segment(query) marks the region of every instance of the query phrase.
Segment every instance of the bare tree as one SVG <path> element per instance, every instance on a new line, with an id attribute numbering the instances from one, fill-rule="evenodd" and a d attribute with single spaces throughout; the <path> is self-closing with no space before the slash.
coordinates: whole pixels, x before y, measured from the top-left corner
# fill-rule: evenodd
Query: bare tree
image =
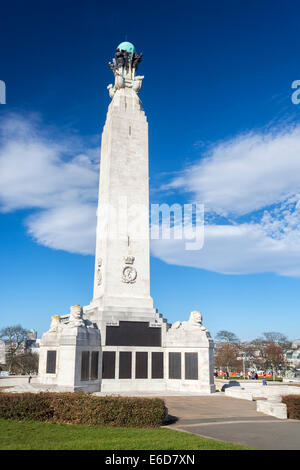
<path id="1" fill-rule="evenodd" d="M 21 325 L 17 325 L 13 326 L 9 326 L 4 328 L 0 331 L 0 338 L 4 340 L 7 346 L 6 359 L 6 364 L 7 362 L 9 372 L 12 372 L 15 365 L 17 365 L 17 359 L 18 355 L 24 352 L 24 348 L 25 348 L 28 330 L 24 329 Z"/>
<path id="2" fill-rule="evenodd" d="M 240 354 L 243 358 L 243 363 L 245 370 L 248 369 L 255 369 L 257 364 L 257 350 L 256 345 L 251 342 L 241 342 L 243 343 L 239 343 L 238 347 L 240 352 Z"/>
<path id="3" fill-rule="evenodd" d="M 232 332 L 226 330 L 222 330 L 218 332 L 215 338 L 216 341 L 231 343 L 237 343 L 240 341 L 238 337 Z"/>
<path id="4" fill-rule="evenodd" d="M 266 362 L 267 367 L 271 367 L 273 372 L 273 380 L 275 380 L 276 375 L 280 366 L 283 367 L 285 366 L 285 359 L 282 348 L 280 345 L 272 343 L 271 343 L 264 347 L 264 355 Z"/>
<path id="5" fill-rule="evenodd" d="M 29 353 L 21 354 L 16 357 L 16 360 L 14 364 L 14 372 L 18 373 L 19 374 L 34 374 L 38 372 L 39 357 L 37 353 Z"/>
<path id="6" fill-rule="evenodd" d="M 239 349 L 234 343 L 224 342 L 224 344 L 221 344 L 218 349 L 214 358 L 215 366 L 230 373 L 232 369 L 236 369 L 236 368 L 240 369 L 242 367 L 242 363 L 239 357 Z"/>
<path id="7" fill-rule="evenodd" d="M 266 344 L 276 344 L 280 346 L 283 350 L 284 351 L 290 349 L 292 343 L 288 339 L 286 336 L 279 332 L 265 332 L 263 333 L 265 340 Z"/>
<path id="8" fill-rule="evenodd" d="M 255 350 L 255 354 L 256 362 L 260 368 L 264 369 L 271 368 L 273 372 L 273 378 L 275 381 L 276 374 L 278 371 L 279 367 L 285 368 L 287 364 L 285 358 L 284 353 L 291 347 L 291 343 L 286 336 L 281 333 L 277 332 L 264 332 L 262 337 L 257 338 L 252 341 Z"/>

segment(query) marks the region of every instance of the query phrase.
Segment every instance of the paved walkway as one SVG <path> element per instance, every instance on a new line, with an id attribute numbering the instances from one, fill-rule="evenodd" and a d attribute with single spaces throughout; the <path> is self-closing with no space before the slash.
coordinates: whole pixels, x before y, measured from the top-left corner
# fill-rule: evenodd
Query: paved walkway
<path id="1" fill-rule="evenodd" d="M 222 394 L 218 393 L 210 396 L 192 397 L 164 397 L 169 414 L 179 419 L 169 427 L 179 430 L 192 433 L 211 438 L 241 444 L 251 448 L 266 450 L 300 450 L 300 421 L 296 420 L 280 420 L 264 414 L 256 412 L 256 402 L 252 402 L 245 400 L 226 397 Z"/>

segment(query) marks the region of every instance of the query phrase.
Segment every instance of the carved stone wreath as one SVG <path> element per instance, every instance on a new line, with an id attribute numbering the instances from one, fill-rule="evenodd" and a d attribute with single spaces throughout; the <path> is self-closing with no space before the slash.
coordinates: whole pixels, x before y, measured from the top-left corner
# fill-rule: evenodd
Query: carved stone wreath
<path id="1" fill-rule="evenodd" d="M 122 281 L 126 283 L 133 283 L 135 282 L 137 277 L 137 273 L 136 269 L 132 266 L 125 266 L 123 270 L 122 277 Z"/>
<path id="2" fill-rule="evenodd" d="M 124 258 L 124 261 L 126 265 L 123 269 L 122 276 L 122 282 L 129 283 L 133 283 L 135 282 L 137 277 L 137 273 L 136 269 L 132 266 L 134 262 L 135 258 L 132 256 L 128 256 Z"/>

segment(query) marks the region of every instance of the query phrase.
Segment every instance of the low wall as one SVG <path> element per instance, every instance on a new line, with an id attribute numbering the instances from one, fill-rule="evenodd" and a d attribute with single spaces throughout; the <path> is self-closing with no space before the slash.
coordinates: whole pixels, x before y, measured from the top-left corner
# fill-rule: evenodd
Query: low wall
<path id="1" fill-rule="evenodd" d="M 268 415 L 273 416 L 279 419 L 287 419 L 287 405 L 283 403 L 281 403 L 281 396 L 277 396 L 279 397 L 272 397 L 267 400 L 258 400 L 257 403 L 257 411 Z"/>

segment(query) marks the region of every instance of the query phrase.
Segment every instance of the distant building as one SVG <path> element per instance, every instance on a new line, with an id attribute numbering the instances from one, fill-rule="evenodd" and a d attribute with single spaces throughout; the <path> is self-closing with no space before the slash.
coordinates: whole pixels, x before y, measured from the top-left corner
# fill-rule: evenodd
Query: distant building
<path id="1" fill-rule="evenodd" d="M 294 340 L 292 343 L 292 349 L 300 349 L 300 339 L 296 339 L 298 340 Z"/>
<path id="2" fill-rule="evenodd" d="M 27 341 L 36 341 L 37 337 L 37 331 L 33 329 L 32 329 L 28 331 L 27 337 Z"/>
<path id="3" fill-rule="evenodd" d="M 291 347 L 291 349 L 287 351 L 285 355 L 288 365 L 291 367 L 298 369 L 300 368 L 300 339 L 296 339 L 298 340 L 293 341 Z"/>
<path id="4" fill-rule="evenodd" d="M 37 337 L 37 331 L 33 329 L 29 330 L 25 344 L 25 348 L 26 352 L 31 353 L 35 353 L 39 354 L 40 342 L 39 338 L 38 340 Z"/>
<path id="5" fill-rule="evenodd" d="M 35 354 L 39 354 L 40 352 L 40 341 L 42 340 L 38 339 L 35 339 L 37 340 L 33 342 L 27 349 L 27 351 L 32 353 Z"/>

